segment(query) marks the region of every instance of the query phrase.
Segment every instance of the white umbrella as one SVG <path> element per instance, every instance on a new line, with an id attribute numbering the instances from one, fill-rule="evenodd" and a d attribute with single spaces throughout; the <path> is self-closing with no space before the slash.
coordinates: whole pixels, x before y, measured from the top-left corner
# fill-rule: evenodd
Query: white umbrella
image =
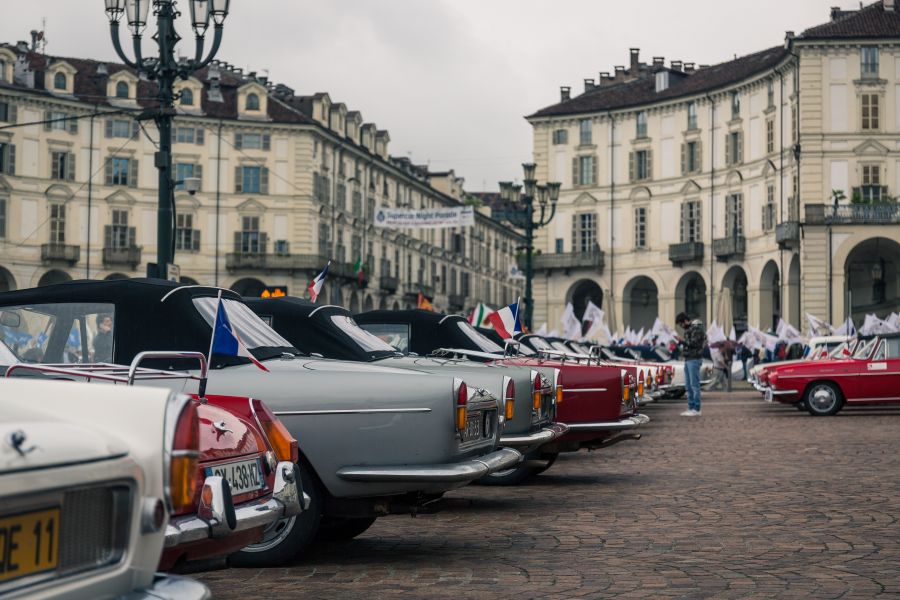
<path id="1" fill-rule="evenodd" d="M 732 294 L 730 288 L 725 287 L 721 291 L 718 298 L 715 317 L 715 321 L 723 331 L 729 331 L 733 327 Z"/>

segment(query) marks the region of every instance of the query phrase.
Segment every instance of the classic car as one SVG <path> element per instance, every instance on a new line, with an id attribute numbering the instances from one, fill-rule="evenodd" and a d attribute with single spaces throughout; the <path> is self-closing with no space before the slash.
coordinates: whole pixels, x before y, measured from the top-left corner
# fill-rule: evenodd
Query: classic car
<path id="1" fill-rule="evenodd" d="M 298 487 L 297 463 L 299 456 L 297 442 L 262 401 L 244 397 L 205 394 L 202 398 L 192 395 L 199 421 L 199 457 L 186 466 L 182 476 L 194 479 L 193 495 L 174 506 L 166 531 L 165 546 L 158 568 L 168 570 L 187 562 L 228 556 L 262 539 L 266 528 L 273 528 L 280 519 L 301 513 L 304 494 Z M 7 368 L 6 377 L 35 374 L 56 378 L 131 385 L 148 381 L 189 379 L 193 376 L 187 372 L 168 371 L 163 372 L 139 367 L 144 361 L 175 358 L 189 360 L 194 357 L 200 366 L 199 381 L 206 378 L 206 358 L 201 354 L 158 352 L 146 352 L 138 355 L 130 366 L 99 364 L 32 364 L 17 362 Z M 20 315 L 16 311 L 4 312 L 4 320 Z M 232 559 L 239 562 L 253 549 L 238 554 Z"/>
<path id="2" fill-rule="evenodd" d="M 303 490 L 311 497 L 308 511 L 280 520 L 252 550 L 258 565 L 287 560 L 308 547 L 317 534 L 322 516 L 332 537 L 351 537 L 367 529 L 377 516 L 426 510 L 447 491 L 462 486 L 494 471 L 513 467 L 521 461 L 521 453 L 509 448 L 497 448 L 500 434 L 497 399 L 491 393 L 468 386 L 459 378 L 305 356 L 255 315 L 234 292 L 206 286 L 184 286 L 161 280 L 133 279 L 105 281 L 79 281 L 0 294 L 0 310 L 51 316 L 47 333 L 30 328 L 34 340 L 22 356 L 27 360 L 63 363 L 89 351 L 96 362 L 108 347 L 112 363 L 129 364 L 142 351 L 170 351 L 209 352 L 214 319 L 221 301 L 232 329 L 265 371 L 244 357 L 212 354 L 207 393 L 259 398 L 268 405 L 300 443 L 300 472 Z M 84 326 L 104 315 L 112 316 L 111 342 L 96 346 L 96 335 Z M 195 365 L 181 360 L 156 360 L 147 365 L 159 369 L 191 369 Z M 191 393 L 199 391 L 195 380 L 164 380 L 157 383 Z M 69 348 L 73 327 L 91 342 L 78 348 Z M 60 328 L 51 327 L 62 319 Z"/>
<path id="3" fill-rule="evenodd" d="M 900 334 L 886 334 L 859 340 L 851 357 L 807 361 L 774 367 L 768 373 L 768 386 L 765 392 L 767 398 L 790 404 L 799 404 L 814 416 L 835 415 L 846 405 L 889 404 L 900 403 Z"/>
<path id="4" fill-rule="evenodd" d="M 809 338 L 806 354 L 803 358 L 786 361 L 767 362 L 758 364 L 751 367 L 748 373 L 748 381 L 759 391 L 764 393 L 767 386 L 767 372 L 773 367 L 800 363 L 805 361 L 825 359 L 834 356 L 841 357 L 842 353 L 832 354 L 835 349 L 839 347 L 843 350 L 852 339 L 846 336 L 822 336 Z M 850 356 L 851 348 L 848 353 Z"/>
<path id="5" fill-rule="evenodd" d="M 529 367 L 480 363 L 464 360 L 404 355 L 380 338 L 358 326 L 348 310 L 340 307 L 314 304 L 300 298 L 285 297 L 265 299 L 244 298 L 247 305 L 258 315 L 297 348 L 306 353 L 318 353 L 328 358 L 356 361 L 433 373 L 449 373 L 465 379 L 467 383 L 485 388 L 504 401 L 500 411 L 503 424 L 500 444 L 526 453 L 556 439 L 568 430 L 566 425 L 554 422 L 557 395 L 562 393 L 562 385 L 557 385 L 558 370 L 553 369 L 551 380 Z M 515 468 L 490 474 L 480 481 L 486 484 L 514 484 L 533 473 L 533 469 L 524 464 Z"/>
<path id="6" fill-rule="evenodd" d="M 88 599 L 125 597 L 139 599 L 198 600 L 211 597 L 203 584 L 189 579 L 156 573 L 170 517 L 184 497 L 193 495 L 198 485 L 193 479 L 180 477 L 183 462 L 195 461 L 199 448 L 197 406 L 186 397 L 168 390 L 144 388 L 122 388 L 22 378 L 0 380 L 0 540 L 0 596 L 7 598 L 49 598 Z M 128 403 L 128 411 L 119 410 L 124 401 Z"/>
<path id="7" fill-rule="evenodd" d="M 356 314 L 355 319 L 360 326 L 387 341 L 396 348 L 406 348 L 408 352 L 424 356 L 461 357 L 477 361 L 523 366 L 548 372 L 559 368 L 563 388 L 561 401 L 557 402 L 557 417 L 569 427 L 568 433 L 538 448 L 528 465 L 538 473 L 552 465 L 559 453 L 604 447 L 625 440 L 639 439 L 640 435 L 634 431 L 650 419 L 636 411 L 634 392 L 628 373 L 623 368 L 580 364 L 529 356 L 507 356 L 505 349 L 480 333 L 462 317 L 419 310 L 384 311 L 379 310 Z"/>

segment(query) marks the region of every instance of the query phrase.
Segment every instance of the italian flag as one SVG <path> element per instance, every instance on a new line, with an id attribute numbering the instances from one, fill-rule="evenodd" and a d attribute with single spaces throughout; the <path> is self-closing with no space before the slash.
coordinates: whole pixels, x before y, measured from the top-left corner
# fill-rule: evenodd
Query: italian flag
<path id="1" fill-rule="evenodd" d="M 356 275 L 358 284 L 361 288 L 365 277 L 365 270 L 362 255 L 360 255 L 354 265 L 354 271 Z"/>
<path id="2" fill-rule="evenodd" d="M 489 324 L 488 320 L 488 316 L 495 312 L 492 308 L 483 303 L 478 303 L 469 315 L 469 322 L 473 327 L 485 326 Z"/>

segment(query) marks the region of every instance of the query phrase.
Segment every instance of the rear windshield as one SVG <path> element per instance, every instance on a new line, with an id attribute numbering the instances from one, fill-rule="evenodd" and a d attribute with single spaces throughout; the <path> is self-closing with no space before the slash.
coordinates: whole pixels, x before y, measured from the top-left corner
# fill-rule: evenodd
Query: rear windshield
<path id="1" fill-rule="evenodd" d="M 332 315 L 331 320 L 342 332 L 346 334 L 365 352 L 396 352 L 395 348 L 385 341 L 372 333 L 360 327 L 351 317 L 344 315 Z"/>
<path id="2" fill-rule="evenodd" d="M 408 324 L 399 323 L 395 324 L 367 324 L 358 325 L 360 328 L 368 332 L 395 350 L 406 354 L 409 352 L 410 328 Z"/>
<path id="3" fill-rule="evenodd" d="M 536 350 L 551 350 L 553 349 L 547 341 L 541 338 L 537 337 L 531 337 L 528 341 L 533 345 Z"/>
<path id="4" fill-rule="evenodd" d="M 74 303 L 35 304 L 5 307 L 0 310 L 0 340 L 12 353 L 17 360 L 22 362 L 46 364 L 59 363 L 75 363 L 112 362 L 114 349 L 115 308 L 113 304 L 103 303 Z"/>
<path id="5" fill-rule="evenodd" d="M 469 340 L 476 344 L 479 350 L 492 353 L 504 353 L 503 348 L 479 332 L 469 323 L 465 321 L 458 321 L 457 324 L 459 328 Z"/>
<path id="6" fill-rule="evenodd" d="M 853 356 L 854 359 L 866 359 L 870 355 L 877 338 L 873 338 L 862 343 L 858 346 Z"/>
<path id="7" fill-rule="evenodd" d="M 228 319 L 243 344 L 249 349 L 265 347 L 280 348 L 289 348 L 293 346 L 255 314 L 251 309 L 241 302 L 223 297 L 222 301 Z M 218 297 L 197 297 L 192 300 L 195 307 L 207 323 L 212 327 L 217 308 Z"/>

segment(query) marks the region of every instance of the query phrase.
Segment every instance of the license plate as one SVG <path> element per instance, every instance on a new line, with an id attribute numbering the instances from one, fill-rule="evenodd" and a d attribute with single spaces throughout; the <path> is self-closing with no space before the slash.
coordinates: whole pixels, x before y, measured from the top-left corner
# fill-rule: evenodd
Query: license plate
<path id="1" fill-rule="evenodd" d="M 482 437 L 483 415 L 480 413 L 473 415 L 469 415 L 467 419 L 466 426 L 463 438 L 463 441 L 468 441 L 478 439 Z"/>
<path id="2" fill-rule="evenodd" d="M 773 402 L 773 395 L 772 390 L 767 388 L 765 391 L 765 398 L 766 402 Z"/>
<path id="3" fill-rule="evenodd" d="M 0 582 L 3 582 L 56 569 L 59 561 L 58 550 L 59 546 L 60 508 L 45 509 L 11 516 L 0 517 Z"/>
<path id="4" fill-rule="evenodd" d="M 237 495 L 256 490 L 261 489 L 266 485 L 261 469 L 260 459 L 252 459 L 228 463 L 205 468 L 206 476 L 220 476 L 228 481 L 233 495 Z"/>

